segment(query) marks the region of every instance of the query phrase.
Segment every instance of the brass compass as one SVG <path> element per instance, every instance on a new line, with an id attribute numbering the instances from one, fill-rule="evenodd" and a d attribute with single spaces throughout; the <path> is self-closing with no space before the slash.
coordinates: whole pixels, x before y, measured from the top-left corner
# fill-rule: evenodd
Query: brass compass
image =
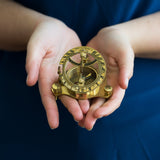
<path id="1" fill-rule="evenodd" d="M 83 46 L 81 47 L 77 47 L 70 50 L 66 53 L 64 55 L 60 61 L 60 65 L 58 68 L 58 72 L 59 76 L 58 83 L 54 83 L 52 86 L 52 90 L 53 94 L 57 97 L 61 95 L 67 95 L 74 98 L 79 99 L 87 99 L 95 97 L 99 97 L 108 98 L 112 95 L 112 87 L 107 85 L 106 82 L 106 66 L 105 61 L 99 52 L 89 47 Z"/>

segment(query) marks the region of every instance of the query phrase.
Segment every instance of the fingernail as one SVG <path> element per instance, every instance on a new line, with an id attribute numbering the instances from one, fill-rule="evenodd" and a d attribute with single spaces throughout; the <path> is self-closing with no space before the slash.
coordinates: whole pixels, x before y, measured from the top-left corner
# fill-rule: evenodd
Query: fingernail
<path id="1" fill-rule="evenodd" d="M 91 131 L 93 128 L 93 127 L 86 130 Z"/>
<path id="2" fill-rule="evenodd" d="M 80 122 L 74 119 L 75 122 L 79 123 Z"/>
<path id="3" fill-rule="evenodd" d="M 51 130 L 57 129 L 59 127 L 50 127 Z"/>
<path id="4" fill-rule="evenodd" d="M 86 130 L 90 131 L 93 130 L 91 129 L 93 128 L 89 129 Z"/>
<path id="5" fill-rule="evenodd" d="M 125 81 L 126 87 L 127 89 L 128 85 L 128 80 L 129 82 L 128 77 Z"/>
<path id="6" fill-rule="evenodd" d="M 104 117 L 104 114 L 100 114 L 98 117 L 98 119 L 102 119 L 100 118 Z M 107 115 L 107 114 L 106 113 L 106 115 Z"/>

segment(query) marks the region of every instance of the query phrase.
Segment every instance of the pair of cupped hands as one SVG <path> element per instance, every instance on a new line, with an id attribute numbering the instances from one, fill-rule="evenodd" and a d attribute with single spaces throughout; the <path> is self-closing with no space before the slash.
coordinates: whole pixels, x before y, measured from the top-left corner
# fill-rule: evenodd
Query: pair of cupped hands
<path id="1" fill-rule="evenodd" d="M 133 72 L 134 58 L 134 53 L 132 47 L 128 38 L 119 30 L 111 27 L 107 27 L 100 30 L 97 35 L 90 40 L 86 45 L 99 51 L 102 55 L 106 62 L 107 68 L 107 84 L 113 87 L 113 94 L 108 101 L 102 98 L 94 98 L 90 100 L 77 100 L 70 97 L 64 95 L 59 97 L 64 105 L 72 115 L 74 119 L 80 126 L 85 128 L 88 130 L 92 129 L 97 119 L 110 115 L 113 112 L 119 107 L 123 99 L 129 80 L 132 76 Z M 61 57 L 69 50 L 75 47 L 81 46 L 81 42 L 76 33 L 62 22 L 56 19 L 50 19 L 42 22 L 37 25 L 30 38 L 28 42 L 27 48 L 26 67 L 27 74 L 27 78 L 26 82 L 28 86 L 34 86 L 38 80 L 39 89 L 42 101 L 45 108 L 48 120 L 49 125 L 53 130 L 59 126 L 59 114 L 57 105 L 56 100 L 51 91 L 51 87 L 53 83 L 57 82 L 58 78 L 57 70 Z"/>

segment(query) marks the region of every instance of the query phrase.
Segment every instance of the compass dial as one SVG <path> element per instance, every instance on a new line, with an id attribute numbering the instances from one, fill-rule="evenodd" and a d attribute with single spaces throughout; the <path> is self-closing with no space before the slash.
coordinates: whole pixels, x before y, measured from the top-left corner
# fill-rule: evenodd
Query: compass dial
<path id="1" fill-rule="evenodd" d="M 59 74 L 61 83 L 69 89 L 75 92 L 82 93 L 86 93 L 86 92 L 94 90 L 96 88 L 101 85 L 105 78 L 106 74 L 106 67 L 105 62 L 103 58 L 100 53 L 92 48 L 84 46 L 82 47 L 77 47 L 70 50 L 63 56 L 60 62 L 61 68 L 62 70 L 60 76 Z M 68 67 L 68 66 L 72 66 L 73 67 Z"/>

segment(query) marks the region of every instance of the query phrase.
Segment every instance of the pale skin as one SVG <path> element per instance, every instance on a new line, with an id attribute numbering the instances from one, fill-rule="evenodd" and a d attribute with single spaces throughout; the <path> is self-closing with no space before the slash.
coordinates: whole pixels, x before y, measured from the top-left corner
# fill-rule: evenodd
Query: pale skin
<path id="1" fill-rule="evenodd" d="M 81 43 L 76 33 L 59 20 L 49 17 L 20 5 L 9 0 L 0 0 L 0 49 L 18 51 L 27 49 L 26 65 L 27 77 L 26 82 L 28 86 L 33 86 L 38 81 L 42 102 L 45 108 L 49 125 L 53 130 L 59 126 L 59 117 L 58 110 L 55 98 L 51 92 L 51 87 L 52 83 L 56 82 L 58 77 L 57 73 L 57 69 L 60 58 L 64 55 L 65 52 L 74 47 L 81 46 Z M 84 127 L 88 130 L 92 129 L 97 119 L 103 117 L 110 115 L 113 112 L 119 107 L 122 101 L 130 79 L 133 75 L 134 57 L 153 58 L 160 59 L 160 12 L 143 17 L 124 23 L 108 27 L 101 29 L 95 37 L 89 41 L 87 45 L 96 49 L 101 53 L 106 61 L 108 70 L 107 75 L 108 79 L 107 83 L 114 88 L 112 97 L 107 101 L 101 98 L 95 98 L 90 101 L 86 100 L 78 101 L 72 98 L 65 96 L 59 97 L 60 99 L 68 110 L 73 116 L 80 126 Z"/>

